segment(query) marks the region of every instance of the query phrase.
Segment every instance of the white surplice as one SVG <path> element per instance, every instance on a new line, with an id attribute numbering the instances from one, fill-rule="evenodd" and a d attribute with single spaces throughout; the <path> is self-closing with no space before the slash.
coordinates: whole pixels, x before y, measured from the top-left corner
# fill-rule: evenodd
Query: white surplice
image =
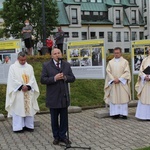
<path id="1" fill-rule="evenodd" d="M 39 110 L 37 99 L 39 95 L 39 89 L 36 81 L 34 75 L 33 67 L 27 63 L 26 63 L 23 65 L 20 64 L 19 61 L 16 61 L 15 63 L 10 66 L 8 76 L 7 86 L 6 99 L 5 108 L 8 113 L 8 117 L 10 116 L 15 117 L 17 116 L 24 119 L 29 116 L 30 117 L 32 118 Z M 22 85 L 29 85 L 31 88 L 31 90 L 26 92 L 20 91 L 17 89 Z M 18 130 L 20 128 L 19 126 Z M 13 124 L 15 124 L 14 122 Z M 20 126 L 22 126 L 21 124 Z M 16 132 L 16 129 L 15 130 Z"/>

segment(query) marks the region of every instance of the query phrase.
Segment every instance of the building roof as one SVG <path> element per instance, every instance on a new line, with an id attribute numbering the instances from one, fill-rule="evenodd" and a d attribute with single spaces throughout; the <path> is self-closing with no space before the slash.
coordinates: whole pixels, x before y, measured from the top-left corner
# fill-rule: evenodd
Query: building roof
<path id="1" fill-rule="evenodd" d="M 128 1 L 130 0 L 122 0 L 122 5 L 126 7 L 137 7 L 139 6 L 135 3 L 136 4 L 132 4 Z"/>
<path id="2" fill-rule="evenodd" d="M 126 14 L 124 10 L 123 15 L 123 25 L 126 25 L 124 26 L 130 25 L 130 23 Z"/>
<path id="3" fill-rule="evenodd" d="M 130 7 L 138 7 L 137 4 L 132 4 L 128 1 L 130 0 L 121 0 L 121 3 L 115 3 L 115 0 L 106 0 L 106 2 L 105 3 L 110 6 L 114 6 L 119 7 L 119 6 Z"/>
<path id="4" fill-rule="evenodd" d="M 70 24 L 69 21 L 68 16 L 66 12 L 65 7 L 63 2 L 57 2 L 58 7 L 59 11 L 58 20 L 59 24 L 64 25 L 69 25 Z"/>
<path id="5" fill-rule="evenodd" d="M 138 7 L 137 4 L 130 4 L 129 0 L 121 0 L 121 3 L 115 3 L 115 0 L 105 0 L 105 2 L 101 3 L 85 2 L 76 2 L 73 0 L 63 0 L 61 1 L 57 1 L 59 10 L 59 15 L 58 20 L 59 24 L 64 25 L 69 25 L 70 23 L 65 7 L 67 5 L 80 5 L 81 11 L 98 11 L 107 12 L 109 7 L 126 7 Z M 114 23 L 107 19 L 103 20 L 99 20 L 93 21 L 89 19 L 90 20 L 81 20 L 81 24 L 99 24 L 104 25 L 108 24 L 109 25 Z M 124 10 L 123 17 L 123 25 L 128 26 L 134 25 L 129 23 L 131 22 L 129 21 L 127 16 L 125 12 Z M 140 13 L 139 16 L 139 24 L 137 25 L 144 25 L 144 22 L 142 17 Z"/>
<path id="6" fill-rule="evenodd" d="M 115 3 L 114 0 L 105 0 L 105 2 L 107 5 L 114 6 L 122 6 L 122 4 L 120 3 Z"/>
<path id="7" fill-rule="evenodd" d="M 108 9 L 106 5 L 107 4 L 101 3 L 91 3 L 87 2 L 89 3 L 82 3 L 81 6 L 81 10 L 84 11 L 108 11 Z"/>
<path id="8" fill-rule="evenodd" d="M 73 0 L 63 0 L 64 3 L 68 5 L 75 5 L 73 4 L 77 5 L 78 4 L 79 6 L 81 2 L 76 2 Z"/>
<path id="9" fill-rule="evenodd" d="M 94 11 L 92 10 L 97 11 L 108 11 L 108 9 L 105 3 L 100 3 L 86 2 L 76 2 L 73 0 L 63 0 L 64 4 L 69 5 L 81 5 L 81 10 L 84 11 Z"/>

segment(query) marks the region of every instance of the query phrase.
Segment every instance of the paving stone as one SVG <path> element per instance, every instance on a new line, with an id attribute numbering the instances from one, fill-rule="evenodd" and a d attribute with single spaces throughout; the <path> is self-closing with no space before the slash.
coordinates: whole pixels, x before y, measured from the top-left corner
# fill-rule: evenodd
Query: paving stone
<path id="1" fill-rule="evenodd" d="M 109 117 L 102 117 L 102 114 L 98 119 L 95 117 L 95 112 L 99 112 L 99 111 L 108 113 L 105 108 L 93 109 L 89 110 L 85 110 L 79 113 L 69 113 L 69 123 L 70 139 L 72 142 L 72 146 L 86 146 L 86 147 L 90 146 L 92 150 L 133 150 L 148 146 L 150 145 L 150 140 L 149 142 L 150 137 L 149 122 L 147 121 L 138 121 L 134 116 L 136 109 L 135 107 L 129 107 L 130 118 L 126 120 L 122 120 L 120 119 L 114 120 Z M 0 122 L 0 150 L 6 150 L 4 149 L 10 150 L 15 148 L 21 150 L 64 150 L 64 147 L 60 146 L 56 146 L 52 144 L 53 140 L 53 137 L 51 129 L 51 123 L 49 114 L 44 114 L 35 116 L 35 121 L 37 124 L 33 133 L 27 132 L 20 134 L 14 134 L 11 127 L 12 121 L 10 118 Z"/>

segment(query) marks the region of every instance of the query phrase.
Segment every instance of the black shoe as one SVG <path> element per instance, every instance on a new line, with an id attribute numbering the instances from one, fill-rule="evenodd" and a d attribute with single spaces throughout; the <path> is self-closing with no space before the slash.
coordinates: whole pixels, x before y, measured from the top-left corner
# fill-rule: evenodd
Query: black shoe
<path id="1" fill-rule="evenodd" d="M 67 145 L 73 143 L 71 141 L 65 138 L 66 139 L 64 139 L 59 140 Z"/>
<path id="2" fill-rule="evenodd" d="M 19 131 L 12 131 L 15 133 L 23 133 L 25 131 L 21 130 L 17 130 Z"/>
<path id="3" fill-rule="evenodd" d="M 28 128 L 29 127 L 24 127 L 23 130 L 26 131 L 30 132 L 34 132 L 34 129 Z"/>
<path id="4" fill-rule="evenodd" d="M 123 116 L 120 118 L 124 119 L 127 119 L 127 116 Z"/>
<path id="5" fill-rule="evenodd" d="M 115 115 L 111 117 L 114 119 L 117 119 L 121 116 L 119 115 Z"/>
<path id="6" fill-rule="evenodd" d="M 58 145 L 59 144 L 59 140 L 58 139 L 54 139 L 53 143 L 54 145 Z"/>

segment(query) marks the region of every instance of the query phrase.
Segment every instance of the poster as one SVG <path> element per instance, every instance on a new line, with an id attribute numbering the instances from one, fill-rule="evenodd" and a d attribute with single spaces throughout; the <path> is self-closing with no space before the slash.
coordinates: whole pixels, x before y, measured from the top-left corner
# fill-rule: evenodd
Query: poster
<path id="1" fill-rule="evenodd" d="M 21 51 L 22 49 L 21 39 L 16 39 L 12 40 L 8 40 L 0 41 L 0 53 L 17 53 Z"/>
<path id="2" fill-rule="evenodd" d="M 105 77 L 104 57 L 104 40 L 102 39 L 97 39 L 95 40 L 90 40 L 78 41 L 68 42 L 67 45 L 67 60 L 71 65 L 72 70 L 76 78 L 81 79 L 104 79 Z"/>
<path id="3" fill-rule="evenodd" d="M 0 84 L 7 84 L 8 73 L 10 65 L 14 63 L 17 59 L 17 53 L 3 53 L 5 54 L 0 54 L 0 71 L 1 69 L 0 74 Z"/>
<path id="4" fill-rule="evenodd" d="M 22 39 L 15 39 L 13 40 L 8 40 L 0 41 L 0 71 L 1 69 L 0 74 L 0 84 L 7 84 L 8 73 L 10 65 L 14 63 L 17 59 L 17 56 L 20 51 L 22 51 L 21 40 Z"/>
<path id="5" fill-rule="evenodd" d="M 146 57 L 147 57 L 148 53 L 148 49 L 150 45 L 150 40 L 140 40 L 138 41 L 133 41 L 132 44 L 132 70 L 133 74 L 138 74 L 139 72 L 140 67 L 143 59 Z"/>

